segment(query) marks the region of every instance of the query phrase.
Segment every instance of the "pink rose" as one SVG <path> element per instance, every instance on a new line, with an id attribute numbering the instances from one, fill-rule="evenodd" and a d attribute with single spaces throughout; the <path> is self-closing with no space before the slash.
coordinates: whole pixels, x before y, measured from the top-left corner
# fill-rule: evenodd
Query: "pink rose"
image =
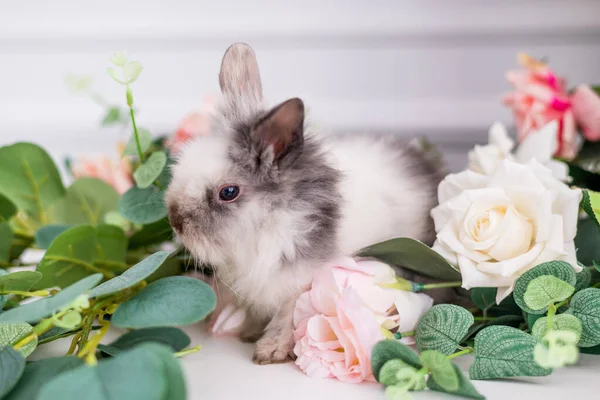
<path id="1" fill-rule="evenodd" d="M 173 154 L 177 154 L 185 143 L 194 138 L 200 136 L 205 136 L 210 133 L 211 113 L 212 112 L 214 100 L 212 96 L 208 96 L 204 99 L 202 111 L 193 112 L 187 115 L 180 124 L 175 133 L 165 141 L 165 146 L 170 149 Z"/>
<path id="2" fill-rule="evenodd" d="M 571 103 L 565 88 L 565 81 L 557 76 L 543 63 L 536 60 L 525 54 L 520 54 L 518 59 L 521 66 L 526 69 L 507 72 L 507 79 L 514 87 L 514 91 L 504 96 L 503 101 L 513 112 L 519 134 L 519 141 L 523 140 L 530 132 L 539 130 L 549 122 L 556 120 L 559 124 L 558 135 L 558 148 L 555 155 L 568 159 L 574 158 L 578 150 L 578 146 L 575 121 L 571 107 Z"/>
<path id="3" fill-rule="evenodd" d="M 71 166 L 71 173 L 75 178 L 86 177 L 93 177 L 104 181 L 113 187 L 119 194 L 123 194 L 133 186 L 133 181 L 131 173 L 131 167 L 127 159 L 123 158 L 117 161 L 110 158 L 105 155 L 100 155 L 94 158 L 81 158 L 73 162 Z"/>
<path id="4" fill-rule="evenodd" d="M 600 96 L 587 85 L 581 85 L 576 88 L 571 97 L 572 110 L 576 120 L 581 129 L 584 136 L 587 140 L 594 141 L 600 140 Z"/>

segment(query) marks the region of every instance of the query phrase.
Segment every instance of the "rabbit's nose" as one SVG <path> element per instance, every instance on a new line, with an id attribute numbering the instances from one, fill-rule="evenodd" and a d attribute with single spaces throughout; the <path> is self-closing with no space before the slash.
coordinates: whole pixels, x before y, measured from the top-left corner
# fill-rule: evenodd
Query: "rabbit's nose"
<path id="1" fill-rule="evenodd" d="M 168 207 L 168 215 L 169 221 L 174 230 L 179 234 L 182 233 L 184 221 L 180 206 L 177 205 L 177 203 L 171 203 Z"/>

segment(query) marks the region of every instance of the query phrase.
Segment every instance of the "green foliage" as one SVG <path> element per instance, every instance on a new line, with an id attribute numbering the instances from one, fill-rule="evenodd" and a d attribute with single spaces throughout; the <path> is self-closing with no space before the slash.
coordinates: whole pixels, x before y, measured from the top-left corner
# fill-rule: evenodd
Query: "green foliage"
<path id="1" fill-rule="evenodd" d="M 0 347 L 11 346 L 19 340 L 33 332 L 32 326 L 26 323 L 18 322 L 14 322 L 12 323 L 0 323 Z M 25 358 L 33 352 L 37 346 L 38 341 L 36 336 L 36 338 L 17 350 Z"/>
<path id="2" fill-rule="evenodd" d="M 600 246 L 597 245 L 600 243 L 600 230 L 594 221 L 588 218 L 589 219 L 579 219 L 577 227 L 577 233 L 575 239 L 575 246 L 577 250 L 577 260 L 585 265 L 592 265 L 593 260 L 600 260 Z"/>
<path id="3" fill-rule="evenodd" d="M 373 348 L 371 355 L 371 365 L 374 376 L 380 383 L 380 372 L 383 366 L 390 360 L 398 359 L 402 361 L 406 364 L 416 369 L 420 369 L 422 365 L 418 355 L 409 347 L 395 340 L 386 340 L 378 342 Z"/>
<path id="4" fill-rule="evenodd" d="M 421 353 L 421 360 L 426 368 L 428 368 L 431 373 L 431 379 L 446 392 L 457 392 L 459 388 L 459 378 L 451 361 L 443 354 L 434 350 L 426 350 Z"/>
<path id="5" fill-rule="evenodd" d="M 97 366 L 92 367 L 84 365 L 60 374 L 42 388 L 38 396 L 38 400 L 79 400 L 83 396 L 90 400 L 116 400 L 121 399 L 138 400 L 186 400 L 186 393 L 184 379 L 179 363 L 173 356 L 170 350 L 164 346 L 152 343 L 145 343 L 123 353 L 116 357 L 100 361 Z"/>
<path id="6" fill-rule="evenodd" d="M 575 291 L 577 292 L 590 286 L 591 282 L 592 276 L 591 270 L 583 265 L 582 266 L 582 270 L 578 273 L 576 274 L 576 278 Z"/>
<path id="7" fill-rule="evenodd" d="M 163 218 L 155 222 L 145 225 L 143 225 L 141 229 L 133 234 L 129 239 L 129 249 L 135 249 L 141 247 L 145 247 L 173 239 L 174 232 L 167 219 Z"/>
<path id="8" fill-rule="evenodd" d="M 600 289 L 596 288 L 589 288 L 580 291 L 575 294 L 571 300 L 567 313 L 576 317 L 581 320 L 582 326 L 581 338 L 578 343 L 580 347 L 591 347 L 600 345 Z"/>
<path id="9" fill-rule="evenodd" d="M 470 380 L 464 375 L 458 366 L 451 364 L 454 370 L 458 379 L 458 390 L 450 393 L 451 394 L 458 396 L 480 400 L 484 400 L 486 398 L 480 394 L 475 388 L 472 384 Z M 432 376 L 427 382 L 427 387 L 432 390 L 442 392 L 448 393 L 448 391 L 437 382 Z"/>
<path id="10" fill-rule="evenodd" d="M 523 295 L 523 299 L 529 309 L 536 310 L 546 309 L 550 304 L 564 300 L 570 297 L 575 292 L 575 287 L 551 275 L 542 275 L 530 281 L 524 294 Z"/>
<path id="11" fill-rule="evenodd" d="M 64 196 L 65 190 L 58 171 L 53 161 L 43 149 L 36 145 L 29 143 L 18 143 L 13 145 L 0 148 L 0 189 L 0 193 L 16 205 L 18 209 L 25 212 L 36 221 L 43 224 L 49 222 L 48 210 L 53 203 Z"/>
<path id="12" fill-rule="evenodd" d="M 525 311 L 530 314 L 544 314 L 547 310 L 547 305 L 539 309 L 533 309 L 528 306 L 524 298 L 526 292 L 531 281 L 541 276 L 550 275 L 559 279 L 574 287 L 576 283 L 576 275 L 574 269 L 570 264 L 563 261 L 552 261 L 543 263 L 522 274 L 516 281 L 513 296 L 517 304 Z"/>
<path id="13" fill-rule="evenodd" d="M 54 239 L 67 230 L 73 227 L 73 225 L 57 224 L 53 224 L 51 225 L 47 225 L 39 229 L 36 233 L 35 240 L 36 246 L 42 249 L 48 249 L 54 240 Z"/>
<path id="14" fill-rule="evenodd" d="M 143 128 L 139 128 L 138 133 L 140 144 L 141 149 L 143 153 L 148 151 L 152 144 L 152 135 L 149 130 Z M 137 156 L 138 154 L 137 144 L 135 139 L 135 135 L 132 135 L 129 140 L 124 149 L 124 155 Z"/>
<path id="15" fill-rule="evenodd" d="M 142 224 L 147 224 L 155 222 L 164 218 L 167 216 L 167 210 L 164 201 L 164 193 L 153 185 L 145 189 L 141 189 L 137 187 L 133 187 L 120 198 L 118 204 L 118 209 L 122 216 L 135 223 Z"/>
<path id="16" fill-rule="evenodd" d="M 473 323 L 474 319 L 470 312 L 463 308 L 455 305 L 445 304 L 441 304 L 433 307 L 421 318 L 416 330 L 416 337 L 417 347 L 421 352 L 425 350 L 436 350 L 444 354 L 449 355 L 455 351 L 466 336 L 470 327 Z"/>
<path id="17" fill-rule="evenodd" d="M 99 350 L 112 356 L 116 356 L 120 354 L 124 351 L 132 348 L 142 343 L 150 342 L 159 343 L 167 346 L 176 352 L 182 350 L 190 345 L 190 339 L 187 334 L 178 328 L 170 327 L 158 327 L 154 328 L 144 328 L 130 331 L 126 333 L 113 342 L 107 345 L 99 345 Z"/>
<path id="18" fill-rule="evenodd" d="M 145 189 L 151 186 L 158 178 L 161 174 L 167 163 L 167 157 L 165 153 L 161 151 L 152 153 L 144 163 L 135 171 L 133 175 L 138 188 Z"/>
<path id="19" fill-rule="evenodd" d="M 122 112 L 121 108 L 117 106 L 113 106 L 108 108 L 105 115 L 102 120 L 101 123 L 102 126 L 109 126 L 117 124 L 127 122 L 129 117 Z"/>
<path id="20" fill-rule="evenodd" d="M 160 279 L 150 284 L 128 301 L 120 305 L 115 312 L 111 321 L 114 326 L 126 328 L 141 328 L 161 326 L 187 325 L 204 319 L 214 308 L 216 304 L 215 294 L 207 284 L 197 279 L 179 276 Z"/>
<path id="21" fill-rule="evenodd" d="M 104 215 L 110 211 L 116 210 L 119 196 L 113 187 L 101 180 L 93 178 L 78 178 L 67 190 L 65 196 L 53 204 L 50 210 L 51 219 L 56 222 L 67 225 L 80 224 L 85 224 L 96 225 L 103 222 Z"/>
<path id="22" fill-rule="evenodd" d="M 416 240 L 409 238 L 396 238 L 370 246 L 362 250 L 359 255 L 363 257 L 372 257 L 380 260 L 386 263 L 403 267 L 437 279 L 450 281 L 460 279 L 460 274 L 447 260 L 426 245 Z"/>
<path id="23" fill-rule="evenodd" d="M 534 348 L 539 342 L 532 336 L 518 329 L 504 326 L 491 326 L 480 331 L 475 338 L 475 360 L 469 370 L 471 379 L 489 379 L 519 376 L 540 376 L 549 375 L 553 370 L 541 367 L 534 361 Z"/>
<path id="24" fill-rule="evenodd" d="M 599 220 L 600 210 L 600 193 L 584 189 L 582 191 L 582 195 L 581 207 L 596 225 L 596 226 L 600 226 Z"/>
<path id="25" fill-rule="evenodd" d="M 580 340 L 582 329 L 582 324 L 578 317 L 568 314 L 553 315 L 552 322 L 552 330 L 569 331 L 576 333 L 576 343 Z M 544 317 L 537 320 L 533 326 L 531 334 L 537 339 L 541 341 L 546 335 L 549 329 L 548 322 L 548 317 Z"/>
<path id="26" fill-rule="evenodd" d="M 10 347 L 2 347 L 0 350 L 0 398 L 3 398 L 18 382 L 25 368 L 25 360 L 22 354 Z"/>
<path id="27" fill-rule="evenodd" d="M 14 236 L 9 223 L 9 219 L 16 214 L 17 210 L 16 205 L 0 193 L 0 266 L 9 262 L 11 258 L 10 253 Z"/>
<path id="28" fill-rule="evenodd" d="M 42 278 L 42 274 L 36 271 L 17 271 L 0 276 L 0 291 L 28 291 Z"/>

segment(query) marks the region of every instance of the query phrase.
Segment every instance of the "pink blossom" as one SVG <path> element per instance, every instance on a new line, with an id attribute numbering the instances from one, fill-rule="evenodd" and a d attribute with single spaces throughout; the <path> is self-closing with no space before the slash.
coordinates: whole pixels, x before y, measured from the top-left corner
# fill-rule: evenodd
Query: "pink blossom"
<path id="1" fill-rule="evenodd" d="M 520 65 L 525 69 L 509 71 L 506 78 L 514 87 L 514 91 L 504 96 L 503 101 L 513 112 L 519 134 L 519 141 L 523 140 L 530 132 L 537 131 L 550 122 L 555 120 L 559 123 L 558 136 L 558 148 L 555 155 L 568 159 L 574 158 L 578 150 L 578 146 L 575 121 L 571 107 L 571 102 L 566 91 L 566 84 L 564 80 L 558 77 L 543 63 L 521 53 L 518 59 Z"/>
<path id="2" fill-rule="evenodd" d="M 572 110 L 576 120 L 581 129 L 584 136 L 587 140 L 594 141 L 600 141 L 600 96 L 587 85 L 579 85 L 574 91 L 571 97 Z"/>
<path id="3" fill-rule="evenodd" d="M 71 166 L 71 173 L 75 178 L 88 177 L 96 178 L 104 181 L 113 187 L 118 193 L 123 194 L 133 186 L 131 167 L 127 159 L 124 158 L 117 160 L 112 159 L 105 155 L 100 155 L 95 157 L 83 157 L 73 162 Z"/>
<path id="4" fill-rule="evenodd" d="M 212 96 L 206 96 L 203 102 L 202 111 L 196 111 L 189 114 L 184 118 L 173 135 L 166 140 L 165 146 L 170 149 L 173 154 L 177 154 L 185 143 L 194 138 L 200 136 L 207 136 L 210 132 L 211 116 L 214 100 Z"/>

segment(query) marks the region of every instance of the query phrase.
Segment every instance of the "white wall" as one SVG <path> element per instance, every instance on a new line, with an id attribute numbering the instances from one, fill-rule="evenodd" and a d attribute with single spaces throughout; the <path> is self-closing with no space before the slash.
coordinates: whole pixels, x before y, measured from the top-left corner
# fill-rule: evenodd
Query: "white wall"
<path id="1" fill-rule="evenodd" d="M 245 41 L 256 47 L 267 97 L 275 103 L 293 95 L 303 97 L 317 122 L 334 129 L 384 129 L 411 134 L 415 131 L 429 133 L 437 141 L 449 144 L 479 141 L 490 123 L 498 119 L 510 122 L 510 116 L 497 99 L 509 88 L 503 77 L 506 70 L 516 65 L 515 53 L 522 50 L 549 58 L 556 71 L 569 77 L 571 83 L 600 81 L 600 0 L 389 0 L 373 1 L 339 0 L 268 1 L 116 0 L 91 1 L 77 0 L 0 0 L 0 144 L 20 140 L 33 140 L 44 143 L 56 155 L 68 152 L 110 151 L 121 132 L 97 128 L 101 110 L 89 101 L 69 94 L 63 83 L 65 72 L 94 74 L 97 89 L 114 102 L 122 102 L 121 88 L 104 75 L 111 52 L 124 49 L 146 67 L 134 90 L 141 110 L 140 123 L 159 133 L 170 132 L 183 115 L 200 104 L 204 94 L 218 90 L 217 77 L 221 54 L 232 41 Z"/>

